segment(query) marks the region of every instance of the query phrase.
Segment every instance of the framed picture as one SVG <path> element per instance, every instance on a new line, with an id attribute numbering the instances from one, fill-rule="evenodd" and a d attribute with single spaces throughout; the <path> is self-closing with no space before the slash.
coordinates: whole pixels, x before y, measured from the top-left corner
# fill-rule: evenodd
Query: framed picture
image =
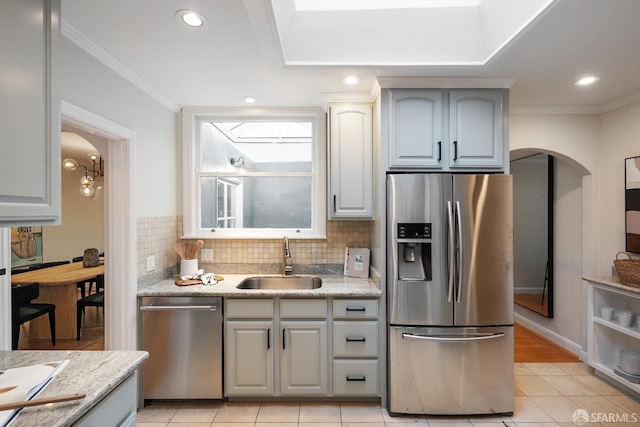
<path id="1" fill-rule="evenodd" d="M 631 252 L 640 253 L 640 156 L 625 159 L 625 213 L 626 251 Z"/>
<path id="2" fill-rule="evenodd" d="M 39 264 L 43 262 L 42 230 L 42 226 L 31 226 L 27 227 L 11 227 L 11 262 L 12 268 L 27 266 L 33 264 Z"/>

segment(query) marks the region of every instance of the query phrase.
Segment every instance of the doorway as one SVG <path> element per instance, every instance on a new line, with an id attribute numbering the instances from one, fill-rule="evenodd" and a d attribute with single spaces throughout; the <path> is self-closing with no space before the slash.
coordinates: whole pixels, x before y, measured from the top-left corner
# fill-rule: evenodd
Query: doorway
<path id="1" fill-rule="evenodd" d="M 104 194 L 106 206 L 105 215 L 105 233 L 104 250 L 108 257 L 108 261 L 105 266 L 105 288 L 110 290 L 105 294 L 104 309 L 105 317 L 104 336 L 105 350 L 135 350 L 137 346 L 136 295 L 137 282 L 136 265 L 136 234 L 134 198 L 135 190 L 135 141 L 136 135 L 134 131 L 62 100 L 61 107 L 62 123 L 79 130 L 100 136 L 106 140 L 106 157 L 109 161 L 106 165 Z"/>

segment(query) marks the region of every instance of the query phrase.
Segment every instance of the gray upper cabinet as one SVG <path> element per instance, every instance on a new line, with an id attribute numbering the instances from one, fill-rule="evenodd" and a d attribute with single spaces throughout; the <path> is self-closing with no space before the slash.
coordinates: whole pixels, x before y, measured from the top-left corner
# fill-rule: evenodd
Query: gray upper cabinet
<path id="1" fill-rule="evenodd" d="M 482 170 L 504 170 L 505 150 L 509 149 L 505 139 L 506 111 L 506 91 L 499 89 L 385 89 L 382 93 L 383 118 L 382 131 L 388 150 L 388 165 L 390 169 L 435 169 L 440 171 L 461 170 L 467 171 Z"/>
<path id="2" fill-rule="evenodd" d="M 352 218 L 365 219 L 373 217 L 373 185 L 372 134 L 373 130 L 372 119 L 373 104 L 367 103 L 341 103 L 329 105 L 329 152 L 329 218 L 346 219 Z"/>
<path id="3" fill-rule="evenodd" d="M 438 89 L 395 89 L 388 92 L 389 148 L 389 163 L 391 167 L 426 168 L 442 168 L 443 118 L 443 91 Z"/>
<path id="4" fill-rule="evenodd" d="M 449 167 L 454 168 L 502 168 L 504 144 L 503 135 L 503 92 L 499 90 L 482 90 L 451 90 L 449 97 L 449 139 L 451 143 L 449 154 Z"/>
<path id="5" fill-rule="evenodd" d="M 3 0 L 0 4 L 0 39 L 6 41 L 0 49 L 0 61 L 2 68 L 0 75 L 0 115 L 3 119 L 3 124 L 0 128 L 0 141 L 6 152 L 0 158 L 0 226 L 25 225 L 51 225 L 59 223 L 61 215 L 61 164 L 59 99 L 55 90 L 53 73 L 59 35 L 60 11 L 60 0 Z"/>

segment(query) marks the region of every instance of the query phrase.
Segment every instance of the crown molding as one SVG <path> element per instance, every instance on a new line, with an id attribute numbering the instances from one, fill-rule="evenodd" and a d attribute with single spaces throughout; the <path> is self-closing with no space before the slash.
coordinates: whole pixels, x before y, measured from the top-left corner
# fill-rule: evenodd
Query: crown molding
<path id="1" fill-rule="evenodd" d="M 82 49 L 101 62 L 164 106 L 176 114 L 180 110 L 181 106 L 173 101 L 139 75 L 133 71 L 96 43 L 70 24 L 64 19 L 61 20 L 61 34 Z"/>
<path id="2" fill-rule="evenodd" d="M 562 115 L 564 114 L 569 115 L 573 114 L 577 115 L 582 114 L 586 115 L 590 114 L 594 115 L 603 114 L 639 101 L 640 101 L 640 91 L 637 91 L 617 99 L 603 104 L 592 106 L 579 106 L 575 105 L 559 106 L 524 106 L 510 105 L 510 114 L 515 115 Z"/>
<path id="3" fill-rule="evenodd" d="M 513 104 L 509 106 L 509 111 L 510 115 L 574 115 L 581 114 L 585 115 L 594 114 L 596 115 L 601 113 L 599 106 L 518 106 Z"/>
<path id="4" fill-rule="evenodd" d="M 497 78 L 463 78 L 441 77 L 393 77 L 379 76 L 377 78 L 379 86 L 383 88 L 472 88 L 476 89 L 481 88 L 500 88 L 507 89 L 514 85 L 517 79 Z"/>

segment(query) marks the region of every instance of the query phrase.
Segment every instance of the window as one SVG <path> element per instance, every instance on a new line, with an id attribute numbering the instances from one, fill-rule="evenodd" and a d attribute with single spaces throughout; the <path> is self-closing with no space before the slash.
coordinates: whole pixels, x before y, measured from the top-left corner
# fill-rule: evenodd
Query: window
<path id="1" fill-rule="evenodd" d="M 251 115 L 240 109 L 204 109 L 185 108 L 183 112 L 184 170 L 184 236 L 195 238 L 280 238 L 286 235 L 292 237 L 325 238 L 326 205 L 325 174 L 326 145 L 325 118 L 323 111 L 306 109 L 286 111 L 281 109 L 250 110 Z"/>

